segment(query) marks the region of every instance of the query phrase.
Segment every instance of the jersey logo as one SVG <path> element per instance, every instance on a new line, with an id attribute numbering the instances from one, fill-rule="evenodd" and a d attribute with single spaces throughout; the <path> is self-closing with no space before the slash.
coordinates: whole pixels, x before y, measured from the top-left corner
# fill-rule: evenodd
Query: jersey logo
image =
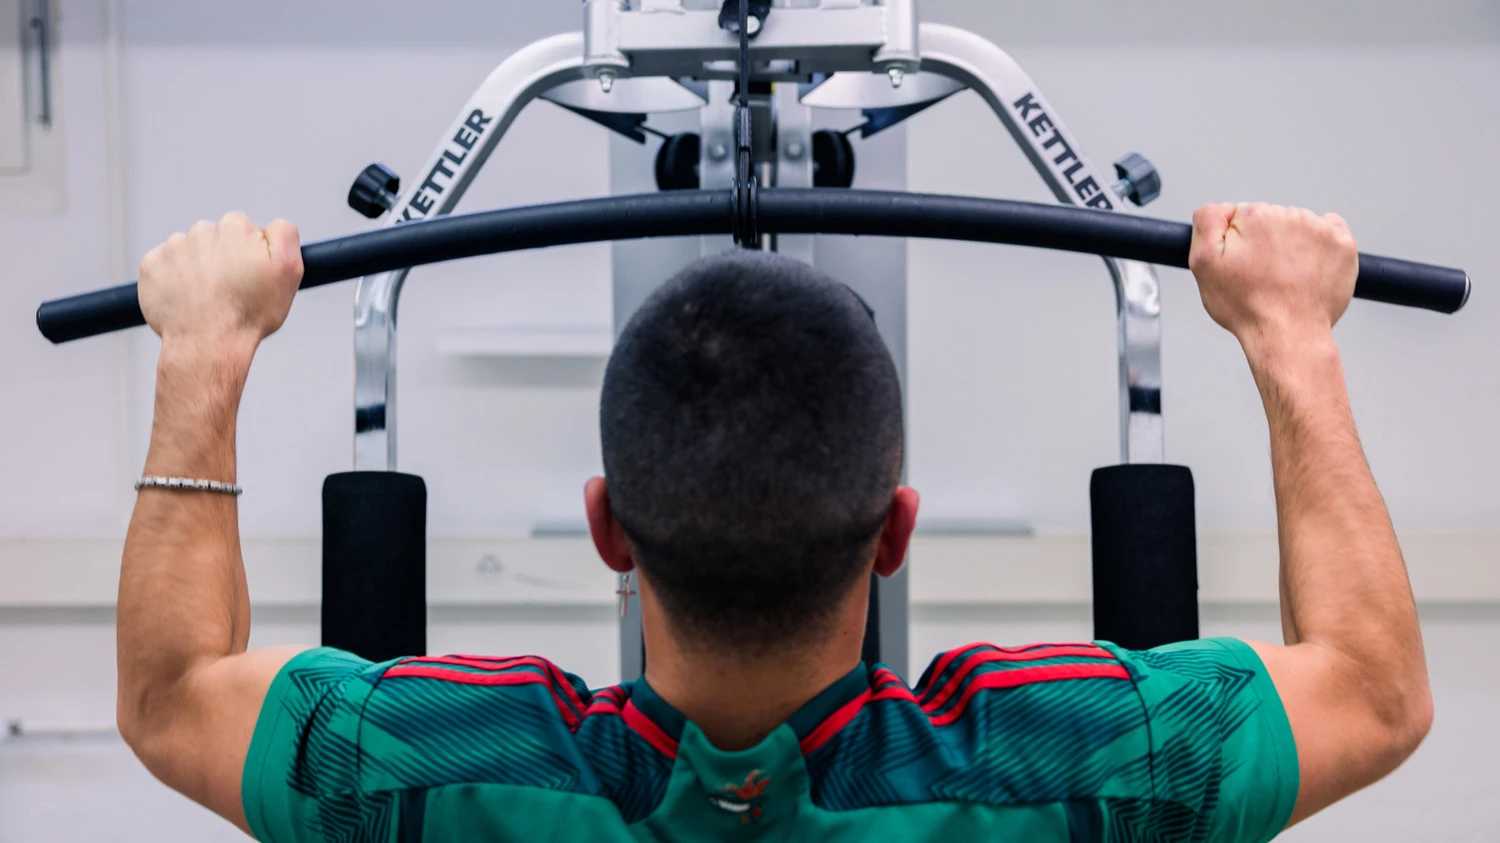
<path id="1" fill-rule="evenodd" d="M 741 824 L 748 824 L 763 814 L 762 804 L 771 779 L 763 776 L 761 770 L 752 770 L 747 776 L 743 784 L 728 783 L 720 787 L 709 799 L 714 806 L 724 811 L 741 816 Z"/>

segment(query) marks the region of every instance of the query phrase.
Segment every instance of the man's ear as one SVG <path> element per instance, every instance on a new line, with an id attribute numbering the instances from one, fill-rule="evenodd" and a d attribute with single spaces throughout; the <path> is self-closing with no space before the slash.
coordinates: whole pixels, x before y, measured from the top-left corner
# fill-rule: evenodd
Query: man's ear
<path id="1" fill-rule="evenodd" d="M 901 485 L 895 492 L 888 515 L 880 535 L 873 571 L 881 576 L 888 577 L 896 573 L 904 562 L 915 525 L 919 504 L 919 496 L 915 489 Z"/>
<path id="2" fill-rule="evenodd" d="M 618 573 L 627 573 L 635 568 L 629 545 L 623 530 L 612 513 L 605 478 L 594 477 L 586 482 L 584 493 L 588 526 L 594 545 L 603 562 L 612 570 Z"/>

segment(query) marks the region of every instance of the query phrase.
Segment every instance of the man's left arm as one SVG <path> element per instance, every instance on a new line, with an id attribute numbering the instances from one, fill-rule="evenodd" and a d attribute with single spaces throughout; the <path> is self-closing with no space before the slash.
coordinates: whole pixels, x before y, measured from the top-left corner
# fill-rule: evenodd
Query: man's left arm
<path id="1" fill-rule="evenodd" d="M 238 535 L 236 498 L 224 493 L 145 487 L 140 491 L 125 543 L 117 611 L 118 723 L 122 735 L 151 772 L 164 782 L 248 831 L 241 795 L 242 770 L 262 704 L 278 671 L 303 648 L 273 648 L 248 652 L 250 609 Z M 280 220 L 260 230 L 241 215 L 230 214 L 214 225 L 203 221 L 152 251 L 142 262 L 139 289 L 143 314 L 163 340 L 158 361 L 153 428 L 145 475 L 235 482 L 235 425 L 240 398 L 255 349 L 283 323 L 303 272 L 296 228 Z"/>

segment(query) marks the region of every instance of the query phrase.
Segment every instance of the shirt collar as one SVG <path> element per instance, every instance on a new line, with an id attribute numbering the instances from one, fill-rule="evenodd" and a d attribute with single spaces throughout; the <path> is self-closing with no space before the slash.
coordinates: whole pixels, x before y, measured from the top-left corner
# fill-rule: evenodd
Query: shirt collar
<path id="1" fill-rule="evenodd" d="M 791 715 L 786 722 L 792 729 L 799 741 L 807 737 L 834 713 L 871 688 L 870 672 L 862 661 L 852 670 L 820 692 Z M 669 703 L 660 697 L 643 676 L 631 684 L 630 700 L 638 710 L 674 740 L 680 740 L 687 718 Z"/>

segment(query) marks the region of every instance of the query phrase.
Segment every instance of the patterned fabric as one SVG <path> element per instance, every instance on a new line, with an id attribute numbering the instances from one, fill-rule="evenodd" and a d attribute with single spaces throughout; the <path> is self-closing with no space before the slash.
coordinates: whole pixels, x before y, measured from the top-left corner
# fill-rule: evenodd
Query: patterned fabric
<path id="1" fill-rule="evenodd" d="M 478 783 L 516 786 L 606 798 L 624 823 L 637 821 L 658 804 L 673 762 L 625 724 L 620 707 L 610 704 L 624 696 L 620 687 L 589 693 L 582 681 L 538 657 L 503 659 L 469 656 L 414 658 L 374 665 L 345 652 L 323 648 L 296 656 L 277 676 L 259 720 L 244 775 L 243 797 L 252 830 L 262 840 L 359 840 L 418 839 L 422 818 L 405 817 L 406 830 L 397 819 L 402 809 L 425 811 L 424 791 L 456 784 Z"/>
<path id="2" fill-rule="evenodd" d="M 989 838 L 1065 843 L 1096 841 L 1265 841 L 1284 828 L 1297 794 L 1297 759 L 1285 713 L 1259 659 L 1241 642 L 1221 638 L 1132 653 L 1107 644 L 973 645 L 939 655 L 913 690 L 886 666 L 860 667 L 827 688 L 753 749 L 721 752 L 643 680 L 594 691 L 540 657 L 429 656 L 376 665 L 327 648 L 300 655 L 283 669 L 266 700 L 246 764 L 243 799 L 252 830 L 262 840 L 404 841 L 577 839 L 594 841 L 782 839 L 831 843 L 875 837 L 915 841 Z"/>
<path id="3" fill-rule="evenodd" d="M 807 757 L 816 806 L 843 811 L 937 800 L 999 806 L 1044 803 L 1064 804 L 1073 840 L 1168 841 L 1270 839 L 1285 826 L 1296 798 L 1296 752 L 1279 698 L 1253 651 L 1237 640 L 1222 639 L 1182 643 L 1144 652 L 1126 652 L 1106 643 L 1003 648 L 978 644 L 945 653 L 933 662 L 906 703 L 868 706 Z"/>
<path id="4" fill-rule="evenodd" d="M 807 760 L 815 782 L 814 802 L 835 811 L 937 798 L 997 805 L 1060 801 L 1112 792 L 1135 794 L 1151 790 L 1143 725 L 1146 718 L 1127 671 L 1109 651 L 1097 646 L 1038 646 L 1012 649 L 975 645 L 940 656 L 915 689 L 913 704 L 876 707 L 857 719 Z M 1139 742 L 1121 740 L 1141 729 Z"/>

